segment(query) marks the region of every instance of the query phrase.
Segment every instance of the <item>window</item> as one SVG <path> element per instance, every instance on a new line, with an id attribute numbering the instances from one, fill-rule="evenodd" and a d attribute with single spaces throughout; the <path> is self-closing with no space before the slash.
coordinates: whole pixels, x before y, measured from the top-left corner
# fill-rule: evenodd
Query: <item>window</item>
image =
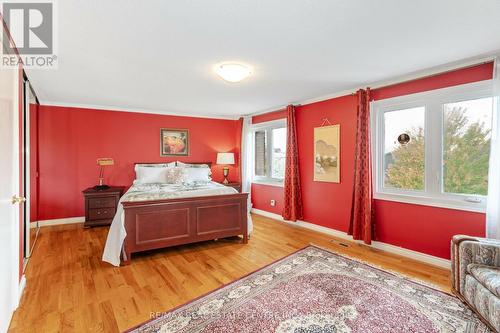
<path id="1" fill-rule="evenodd" d="M 482 82 L 378 101 L 372 104 L 372 114 L 375 198 L 474 211 L 484 211 L 488 184 L 488 169 L 493 108 L 490 82 Z"/>
<path id="2" fill-rule="evenodd" d="M 492 117 L 493 100 L 492 97 L 444 104 L 443 125 L 443 189 L 445 193 L 486 195 L 488 186 L 488 171 Z"/>
<path id="3" fill-rule="evenodd" d="M 254 165 L 254 178 L 256 182 L 269 183 L 275 185 L 281 185 L 284 177 L 285 167 L 286 139 L 286 124 L 285 120 L 279 120 L 254 125 L 254 152 L 255 156 Z"/>
<path id="4" fill-rule="evenodd" d="M 260 130 L 256 131 L 254 136 L 255 138 L 255 176 L 265 177 L 267 173 L 267 163 L 268 165 L 266 150 L 266 145 L 267 141 L 266 138 L 267 130 Z"/>
<path id="5" fill-rule="evenodd" d="M 407 109 L 391 111 L 384 113 L 385 140 L 384 145 L 384 183 L 385 187 L 422 191 L 424 190 L 425 162 L 424 153 L 425 143 L 425 107 L 416 107 Z M 408 134 L 410 142 L 402 145 L 398 141 L 398 136 L 403 133 Z"/>
<path id="6" fill-rule="evenodd" d="M 286 128 L 276 128 L 271 130 L 272 136 L 271 164 L 271 178 L 280 179 L 284 179 L 285 167 L 286 145 Z"/>

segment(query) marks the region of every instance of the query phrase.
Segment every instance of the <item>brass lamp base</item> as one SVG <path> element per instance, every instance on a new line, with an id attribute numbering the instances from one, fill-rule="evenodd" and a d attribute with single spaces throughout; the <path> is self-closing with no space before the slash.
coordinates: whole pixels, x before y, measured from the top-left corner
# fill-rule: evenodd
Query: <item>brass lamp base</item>
<path id="1" fill-rule="evenodd" d="M 93 188 L 96 190 L 105 190 L 111 188 L 109 187 L 111 186 L 104 184 L 104 178 L 100 177 L 99 180 L 99 185 L 94 186 Z"/>
<path id="2" fill-rule="evenodd" d="M 224 167 L 223 170 L 223 175 L 224 177 L 223 184 L 229 184 L 229 182 L 227 178 L 229 173 L 229 169 L 228 167 Z"/>

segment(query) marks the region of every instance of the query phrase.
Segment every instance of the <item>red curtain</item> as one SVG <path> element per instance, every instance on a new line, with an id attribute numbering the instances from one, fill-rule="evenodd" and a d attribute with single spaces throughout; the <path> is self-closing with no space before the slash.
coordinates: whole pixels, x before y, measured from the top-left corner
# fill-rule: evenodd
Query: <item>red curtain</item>
<path id="1" fill-rule="evenodd" d="M 295 115 L 295 108 L 292 104 L 286 107 L 287 121 L 287 135 L 286 158 L 284 188 L 284 206 L 282 215 L 285 220 L 295 221 L 299 219 L 303 219 L 303 212 L 301 192 L 300 176 L 299 172 L 298 155 L 297 135 Z"/>
<path id="2" fill-rule="evenodd" d="M 237 135 L 236 140 L 237 143 L 238 159 L 237 161 L 239 174 L 239 180 L 242 184 L 245 180 L 243 178 L 243 172 L 242 161 L 243 163 L 242 152 L 243 148 L 242 147 L 243 141 L 242 143 L 243 126 L 244 118 L 240 117 L 238 120 L 236 135 Z"/>
<path id="3" fill-rule="evenodd" d="M 371 244 L 374 228 L 372 176 L 371 158 L 370 129 L 370 112 L 369 108 L 370 96 L 370 88 L 365 90 L 361 89 L 357 92 L 358 103 L 357 110 L 357 124 L 354 172 L 354 181 L 353 194 L 349 229 L 348 234 L 353 236 L 353 239 L 362 240 L 367 244 Z"/>

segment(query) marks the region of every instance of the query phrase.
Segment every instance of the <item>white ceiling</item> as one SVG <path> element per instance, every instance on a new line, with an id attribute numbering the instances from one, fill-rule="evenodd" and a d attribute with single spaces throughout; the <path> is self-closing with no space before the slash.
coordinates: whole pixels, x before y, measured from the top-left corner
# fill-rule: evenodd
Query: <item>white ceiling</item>
<path id="1" fill-rule="evenodd" d="M 500 50 L 500 0 L 406 0 L 180 0 L 176 1 L 154 0 L 145 1 L 133 0 L 65 0 L 57 2 L 58 18 L 59 66 L 57 70 L 27 70 L 42 104 L 77 105 L 191 115 L 232 117 L 270 109 L 295 102 L 357 87 L 432 67 Z M 227 60 L 244 62 L 253 66 L 255 73 L 247 80 L 234 84 L 223 81 L 213 71 L 213 64 Z"/>

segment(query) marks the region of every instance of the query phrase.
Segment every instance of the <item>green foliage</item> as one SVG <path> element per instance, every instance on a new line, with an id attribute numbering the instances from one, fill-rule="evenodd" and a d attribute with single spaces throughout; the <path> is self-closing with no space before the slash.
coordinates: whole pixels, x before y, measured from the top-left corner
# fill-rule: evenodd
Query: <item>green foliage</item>
<path id="1" fill-rule="evenodd" d="M 394 161 L 388 165 L 386 172 L 385 185 L 390 187 L 417 190 L 424 190 L 425 159 L 424 152 L 424 132 L 423 128 L 409 130 L 410 141 L 408 144 L 399 146 L 392 152 L 392 156 L 388 156 Z"/>
<path id="2" fill-rule="evenodd" d="M 487 183 L 490 141 L 490 131 L 485 129 L 484 124 L 480 122 L 470 123 L 465 114 L 466 109 L 461 108 L 445 109 L 444 117 L 443 157 L 444 192 L 451 193 L 476 194 L 487 195 Z M 425 160 L 424 131 L 422 127 L 408 131 L 411 139 L 407 145 L 397 147 L 388 158 L 388 165 L 385 176 L 385 185 L 391 187 L 418 190 L 424 190 Z"/>
<path id="3" fill-rule="evenodd" d="M 465 115 L 465 109 L 458 108 L 454 109 L 445 110 L 444 147 L 444 154 L 443 158 L 444 168 L 444 191 L 448 193 L 453 193 L 476 194 L 486 195 L 488 186 L 488 170 L 490 143 L 489 130 L 485 130 L 483 123 L 476 122 L 469 125 L 468 119 Z"/>

